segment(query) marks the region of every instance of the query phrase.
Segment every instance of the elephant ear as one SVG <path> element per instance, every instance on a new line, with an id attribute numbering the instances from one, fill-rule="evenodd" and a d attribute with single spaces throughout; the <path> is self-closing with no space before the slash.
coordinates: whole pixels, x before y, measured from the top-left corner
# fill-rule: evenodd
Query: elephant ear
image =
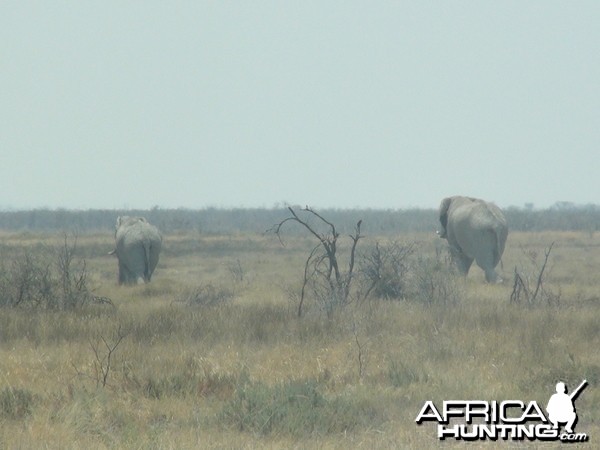
<path id="1" fill-rule="evenodd" d="M 442 200 L 439 209 L 439 218 L 442 228 L 441 232 L 439 234 L 441 238 L 445 238 L 447 236 L 447 232 L 448 212 L 452 199 L 450 198 L 446 198 Z"/>

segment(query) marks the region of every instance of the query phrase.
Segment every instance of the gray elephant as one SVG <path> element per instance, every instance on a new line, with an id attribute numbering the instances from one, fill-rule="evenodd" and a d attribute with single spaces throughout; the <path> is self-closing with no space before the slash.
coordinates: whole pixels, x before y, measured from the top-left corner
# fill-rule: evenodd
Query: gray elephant
<path id="1" fill-rule="evenodd" d="M 486 281 L 490 283 L 501 282 L 495 270 L 503 254 L 508 233 L 507 222 L 501 210 L 495 205 L 480 199 L 458 196 L 442 199 L 439 210 L 439 218 L 442 228 L 438 233 L 441 238 L 447 239 L 452 257 L 458 267 L 460 272 L 466 276 L 474 260 L 485 272 Z"/>
<path id="2" fill-rule="evenodd" d="M 116 249 L 110 254 L 116 254 L 118 260 L 119 274 L 118 278 L 119 284 L 139 284 L 149 282 L 158 262 L 162 244 L 162 237 L 158 229 L 142 217 L 118 216 L 115 233 Z"/>

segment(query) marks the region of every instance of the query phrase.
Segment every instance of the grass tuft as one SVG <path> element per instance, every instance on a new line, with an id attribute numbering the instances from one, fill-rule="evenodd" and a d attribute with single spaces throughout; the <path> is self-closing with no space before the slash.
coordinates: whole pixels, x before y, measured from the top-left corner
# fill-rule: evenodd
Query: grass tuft
<path id="1" fill-rule="evenodd" d="M 28 389 L 17 389 L 9 387 L 5 387 L 0 393 L 0 414 L 7 418 L 16 420 L 24 418 L 31 415 L 35 401 L 35 397 Z"/>
<path id="2" fill-rule="evenodd" d="M 265 436 L 272 435 L 286 434 L 296 437 L 333 434 L 353 431 L 370 426 L 383 420 L 374 403 L 343 394 L 328 399 L 321 393 L 318 382 L 314 380 L 287 381 L 271 386 L 261 382 L 251 381 L 246 374 L 242 372 L 234 396 L 223 408 L 218 417 L 223 425 L 244 432 L 249 432 Z"/>

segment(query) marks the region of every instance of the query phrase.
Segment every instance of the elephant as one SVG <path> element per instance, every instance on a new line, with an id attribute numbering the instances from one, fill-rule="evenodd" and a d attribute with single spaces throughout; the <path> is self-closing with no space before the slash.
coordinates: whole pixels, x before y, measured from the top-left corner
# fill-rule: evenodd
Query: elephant
<path id="1" fill-rule="evenodd" d="M 117 255 L 119 272 L 118 279 L 119 284 L 141 284 L 149 282 L 158 262 L 162 244 L 162 236 L 158 229 L 142 217 L 118 216 L 116 223 L 115 235 L 116 247 L 111 253 Z"/>
<path id="2" fill-rule="evenodd" d="M 490 283 L 498 283 L 503 282 L 495 270 L 503 254 L 508 233 L 508 226 L 504 215 L 498 206 L 480 199 L 460 196 L 455 196 L 442 199 L 439 209 L 439 218 L 442 228 L 438 233 L 439 237 L 447 240 L 449 245 L 452 258 L 461 273 L 466 276 L 474 259 L 480 268 L 484 270 L 486 281 Z"/>

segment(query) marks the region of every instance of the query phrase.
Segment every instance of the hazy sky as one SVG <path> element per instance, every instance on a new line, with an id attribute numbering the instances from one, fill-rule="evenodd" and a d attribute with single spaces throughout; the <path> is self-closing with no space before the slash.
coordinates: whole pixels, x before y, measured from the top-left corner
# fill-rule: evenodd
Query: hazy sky
<path id="1" fill-rule="evenodd" d="M 462 194 L 494 200 L 500 205 L 548 207 L 557 201 L 600 204 L 600 1 L 186 1 L 52 1 L 4 1 L 0 3 L 0 209 L 49 208 L 260 207 L 288 203 L 319 207 L 436 208 L 443 196 Z"/>

